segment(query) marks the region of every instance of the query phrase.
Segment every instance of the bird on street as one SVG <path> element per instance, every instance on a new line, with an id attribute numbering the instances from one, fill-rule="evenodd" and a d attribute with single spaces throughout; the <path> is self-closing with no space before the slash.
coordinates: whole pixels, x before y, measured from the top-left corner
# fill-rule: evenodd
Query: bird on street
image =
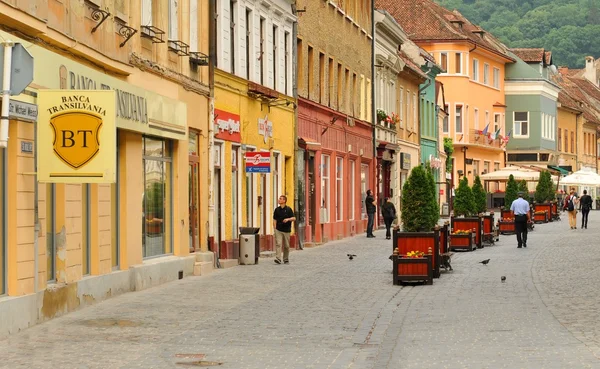
<path id="1" fill-rule="evenodd" d="M 506 280 L 506 276 L 501 276 L 501 282 L 505 282 Z"/>
<path id="2" fill-rule="evenodd" d="M 354 260 L 352 259 L 358 255 L 351 254 L 347 254 L 347 255 L 349 258 L 349 260 Z"/>
<path id="3" fill-rule="evenodd" d="M 485 259 L 487 260 L 484 260 L 478 263 L 481 263 L 485 265 L 487 265 L 489 263 L 490 259 Z"/>

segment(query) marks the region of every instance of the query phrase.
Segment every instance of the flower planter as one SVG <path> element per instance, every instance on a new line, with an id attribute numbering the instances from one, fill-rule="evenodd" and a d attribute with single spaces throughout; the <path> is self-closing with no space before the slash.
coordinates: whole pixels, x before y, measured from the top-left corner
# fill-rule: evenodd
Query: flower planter
<path id="1" fill-rule="evenodd" d="M 514 213 L 510 210 L 501 210 L 501 218 L 514 218 Z"/>
<path id="2" fill-rule="evenodd" d="M 495 222 L 494 215 L 493 211 L 490 215 L 486 215 L 482 216 L 483 224 L 483 236 L 482 241 L 490 244 L 494 244 L 494 242 L 498 240 L 498 233 L 495 227 Z"/>
<path id="3" fill-rule="evenodd" d="M 501 220 L 498 222 L 498 226 L 500 234 L 506 235 L 510 235 L 515 234 L 516 231 L 515 226 L 515 222 L 513 221 L 507 221 Z"/>
<path id="4" fill-rule="evenodd" d="M 429 285 L 433 284 L 433 271 L 432 262 L 434 258 L 430 255 L 424 255 L 424 257 L 418 258 L 410 258 L 397 255 L 392 255 L 394 274 L 393 281 L 394 285 L 399 285 L 408 282 L 424 282 Z"/>
<path id="5" fill-rule="evenodd" d="M 558 204 L 556 201 L 551 203 L 551 219 L 552 221 L 556 220 L 560 220 L 560 214 Z"/>
<path id="6" fill-rule="evenodd" d="M 455 232 L 459 230 L 469 230 L 474 231 L 475 239 L 475 243 L 478 248 L 482 248 L 483 246 L 482 242 L 483 236 L 483 221 L 481 217 L 477 217 L 459 218 L 452 217 L 451 221 L 452 223 L 452 232 Z"/>
<path id="7" fill-rule="evenodd" d="M 552 212 L 552 206 L 551 202 L 546 204 L 536 204 L 535 207 L 535 212 L 538 212 L 544 211 L 548 214 L 546 218 L 547 218 L 544 222 L 552 221 L 550 215 Z M 538 218 L 535 217 L 535 213 L 534 214 L 534 222 L 538 223 Z"/>
<path id="8" fill-rule="evenodd" d="M 449 227 L 448 222 L 446 222 L 443 227 L 439 227 L 439 244 L 440 254 L 443 254 L 449 252 Z"/>
<path id="9" fill-rule="evenodd" d="M 473 251 L 477 248 L 476 243 L 476 238 L 475 234 L 471 232 L 467 234 L 450 234 L 450 244 L 449 246 L 450 250 L 465 249 L 469 251 Z"/>
<path id="10" fill-rule="evenodd" d="M 393 244 L 392 251 L 396 248 L 398 248 L 398 255 L 405 255 L 411 251 L 420 251 L 426 254 L 432 254 L 432 259 L 431 263 L 432 267 L 432 274 L 434 278 L 439 278 L 440 274 L 440 243 L 439 239 L 440 235 L 440 229 L 429 232 L 400 232 L 399 230 L 395 230 L 393 234 Z"/>
<path id="11" fill-rule="evenodd" d="M 541 223 L 547 223 L 548 221 L 548 212 L 546 211 L 541 212 L 543 213 L 538 213 L 536 210 L 536 214 L 535 212 L 533 218 L 534 223 L 540 224 Z"/>

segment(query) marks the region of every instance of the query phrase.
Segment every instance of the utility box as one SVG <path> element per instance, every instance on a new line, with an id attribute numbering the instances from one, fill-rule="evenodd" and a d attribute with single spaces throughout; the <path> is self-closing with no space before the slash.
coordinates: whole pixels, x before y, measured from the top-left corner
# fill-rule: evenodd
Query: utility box
<path id="1" fill-rule="evenodd" d="M 259 232 L 260 228 L 256 227 L 239 227 L 239 245 L 240 249 L 239 254 L 239 264 L 244 265 L 249 265 L 258 264 L 258 259 L 260 254 L 259 243 Z"/>

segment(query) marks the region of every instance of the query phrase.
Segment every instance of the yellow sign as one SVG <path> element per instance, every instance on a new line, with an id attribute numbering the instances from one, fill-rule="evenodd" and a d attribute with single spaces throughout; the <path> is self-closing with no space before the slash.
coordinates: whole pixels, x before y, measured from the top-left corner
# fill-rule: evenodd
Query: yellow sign
<path id="1" fill-rule="evenodd" d="M 38 95 L 38 166 L 37 173 L 39 182 L 70 183 L 114 183 L 116 179 L 116 128 L 115 121 L 116 113 L 115 92 L 111 90 L 94 91 L 84 90 L 39 90 Z"/>

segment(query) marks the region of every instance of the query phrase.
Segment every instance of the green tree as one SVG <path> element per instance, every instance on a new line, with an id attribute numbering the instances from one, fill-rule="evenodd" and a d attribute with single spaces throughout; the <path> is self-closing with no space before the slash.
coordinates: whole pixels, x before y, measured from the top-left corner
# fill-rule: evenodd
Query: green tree
<path id="1" fill-rule="evenodd" d="M 452 166 L 452 155 L 454 151 L 454 148 L 452 139 L 448 137 L 444 137 L 444 150 L 447 156 L 446 163 L 446 171 L 451 173 L 453 169 Z"/>
<path id="2" fill-rule="evenodd" d="M 476 176 L 474 182 L 472 189 L 473 196 L 474 200 L 474 213 L 476 214 L 483 213 L 487 211 L 487 197 L 479 176 Z"/>
<path id="3" fill-rule="evenodd" d="M 522 180 L 518 182 L 518 192 L 524 192 L 526 197 L 528 197 L 529 190 L 528 189 L 527 182 L 524 180 Z"/>
<path id="4" fill-rule="evenodd" d="M 401 217 L 404 231 L 413 232 L 430 231 L 436 224 L 439 218 L 439 205 L 438 207 L 435 191 L 435 182 L 432 187 L 433 176 L 429 174 L 423 166 L 417 166 L 413 168 L 409 177 L 405 183 L 402 190 L 402 208 Z"/>
<path id="5" fill-rule="evenodd" d="M 512 203 L 518 196 L 518 185 L 513 175 L 511 174 L 508 181 L 506 185 L 505 200 L 504 205 L 505 203 L 505 208 L 509 209 L 512 204 Z"/>
<path id="6" fill-rule="evenodd" d="M 536 203 L 543 203 L 548 200 L 551 195 L 552 189 L 552 182 L 550 173 L 548 171 L 544 171 L 540 173 L 540 174 L 534 197 Z"/>
<path id="7" fill-rule="evenodd" d="M 454 205 L 454 216 L 460 216 L 462 215 L 467 216 L 472 215 L 475 207 L 474 204 L 473 194 L 471 188 L 469 187 L 468 180 L 465 176 L 460 182 L 455 194 Z"/>

